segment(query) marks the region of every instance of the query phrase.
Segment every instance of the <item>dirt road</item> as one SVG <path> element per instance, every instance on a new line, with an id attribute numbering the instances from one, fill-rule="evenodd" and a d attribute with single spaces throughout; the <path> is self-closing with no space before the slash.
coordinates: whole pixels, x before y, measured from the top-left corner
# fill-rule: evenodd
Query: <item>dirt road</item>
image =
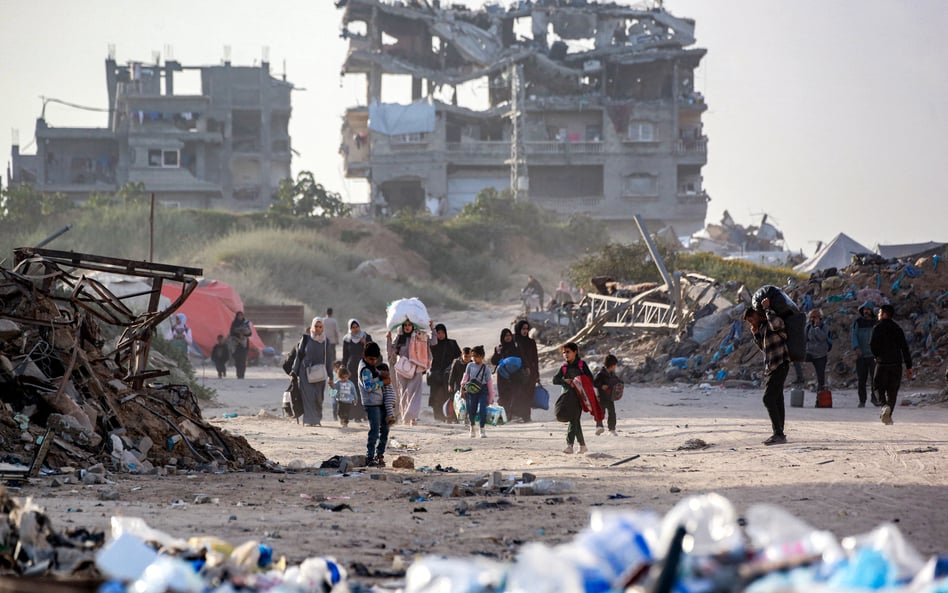
<path id="1" fill-rule="evenodd" d="M 591 419 L 584 420 L 589 455 L 564 455 L 565 427 L 547 411 L 535 411 L 534 422 L 490 428 L 486 439 L 471 439 L 465 427 L 435 423 L 428 411 L 417 427 L 395 426 L 386 459 L 409 455 L 415 469 L 387 469 L 344 476 L 318 466 L 332 456 L 365 453 L 366 425 L 304 427 L 280 416 L 280 396 L 288 380 L 278 368 L 250 367 L 244 381 L 205 379 L 220 394 L 217 402 L 204 408 L 204 415 L 227 430 L 244 436 L 271 460 L 293 470 L 286 472 L 211 472 L 164 476 L 111 475 L 111 485 L 53 487 L 51 478 L 42 478 L 18 492 L 46 507 L 56 527 L 78 526 L 106 530 L 112 515 L 141 516 L 150 526 L 180 537 L 212 535 L 237 544 L 253 539 L 266 542 L 293 564 L 311 556 L 332 555 L 364 582 L 396 581 L 414 557 L 431 553 L 512 558 L 525 541 L 566 542 L 587 524 L 591 507 L 667 510 L 687 496 L 715 491 L 730 499 L 740 514 L 757 501 L 772 503 L 840 537 L 867 532 L 883 522 L 892 521 L 923 555 L 948 552 L 948 508 L 948 406 L 898 407 L 892 427 L 881 424 L 876 408 L 857 408 L 855 392 L 836 392 L 832 409 L 813 409 L 813 394 L 807 394 L 807 408 L 787 408 L 787 445 L 770 447 L 760 444 L 770 433 L 759 390 L 702 389 L 685 386 L 630 386 L 618 405 L 618 436 L 595 436 Z M 494 344 L 501 328 L 512 319 L 513 310 L 442 315 L 451 335 L 463 345 Z M 568 482 L 568 494 L 516 497 L 480 488 L 481 478 L 495 471 L 511 483 L 525 472 Z M 437 496 L 434 492 L 450 493 L 454 485 L 457 496 Z M 211 502 L 194 504 L 203 493 Z M 695 438 L 707 445 L 690 449 Z"/>

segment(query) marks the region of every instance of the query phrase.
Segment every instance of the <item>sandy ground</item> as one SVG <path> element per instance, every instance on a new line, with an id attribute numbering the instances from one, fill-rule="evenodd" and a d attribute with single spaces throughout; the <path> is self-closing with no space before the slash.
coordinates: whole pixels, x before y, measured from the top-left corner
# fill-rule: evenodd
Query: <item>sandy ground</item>
<path id="1" fill-rule="evenodd" d="M 245 380 L 206 378 L 220 396 L 203 414 L 227 430 L 242 435 L 273 462 L 300 468 L 286 473 L 237 472 L 160 476 L 111 475 L 109 485 L 52 487 L 50 478 L 39 478 L 15 494 L 32 497 L 48 511 L 56 528 L 77 527 L 106 530 L 112 515 L 143 517 L 151 526 L 178 537 L 215 536 L 237 544 L 253 539 L 268 543 L 292 564 L 312 556 L 334 556 L 363 582 L 397 581 L 414 557 L 434 553 L 511 559 L 525 541 L 566 542 L 587 524 L 591 507 L 651 509 L 663 514 L 685 497 L 714 491 L 726 496 L 741 514 L 753 503 L 770 502 L 840 537 L 864 533 L 887 521 L 895 522 L 908 541 L 924 555 L 948 552 L 948 406 L 899 406 L 892 427 L 881 424 L 876 407 L 857 409 L 855 391 L 836 392 L 833 409 L 815 409 L 809 392 L 804 408 L 787 408 L 787 445 L 767 447 L 760 442 L 770 434 L 760 390 L 729 390 L 666 386 L 631 386 L 618 404 L 618 436 L 596 436 L 591 418 L 583 418 L 589 455 L 564 455 L 566 425 L 556 421 L 550 411 L 535 411 L 534 422 L 489 428 L 487 438 L 471 439 L 465 427 L 435 423 L 428 410 L 417 427 L 394 426 L 386 458 L 410 455 L 416 469 L 386 469 L 344 475 L 318 467 L 331 456 L 365 453 L 366 425 L 354 423 L 344 430 L 328 419 L 321 428 L 308 428 L 280 416 L 280 399 L 288 378 L 278 368 L 250 367 Z M 493 344 L 515 311 L 453 313 L 437 318 L 462 345 Z M 480 478 L 495 471 L 511 481 L 526 472 L 567 483 L 569 492 L 555 495 L 516 496 L 479 488 Z M 694 450 L 679 449 L 690 439 L 702 439 L 708 446 Z M 445 485 L 457 485 L 456 496 L 435 496 Z M 201 494 L 211 497 L 207 504 L 194 503 Z M 545 368 L 546 385 L 549 380 L 556 366 Z"/>

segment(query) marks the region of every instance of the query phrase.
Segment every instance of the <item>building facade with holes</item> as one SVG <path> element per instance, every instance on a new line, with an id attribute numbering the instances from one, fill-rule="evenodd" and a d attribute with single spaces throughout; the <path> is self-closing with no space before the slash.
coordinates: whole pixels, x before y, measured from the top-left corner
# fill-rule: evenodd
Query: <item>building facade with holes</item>
<path id="1" fill-rule="evenodd" d="M 444 217 L 457 213 L 483 189 L 510 190 L 518 197 L 565 216 L 584 212 L 606 223 L 614 238 L 637 238 L 632 216 L 639 213 L 652 230 L 670 226 L 683 237 L 704 227 L 709 197 L 702 184 L 702 168 L 707 162 L 707 140 L 701 123 L 706 101 L 694 85 L 694 73 L 706 51 L 693 46 L 695 21 L 673 16 L 662 8 L 629 8 L 610 3 L 517 3 L 506 9 L 491 5 L 479 10 L 420 3 L 410 5 L 374 0 L 351 0 L 341 4 L 343 36 L 350 43 L 342 73 L 366 78 L 365 105 L 350 107 L 343 117 L 341 150 L 346 176 L 370 182 L 372 204 L 380 211 L 426 208 Z"/>
<path id="2" fill-rule="evenodd" d="M 163 65 L 134 62 L 119 66 L 112 57 L 106 60 L 108 103 L 107 128 L 52 127 L 43 116 L 37 119 L 35 131 L 36 154 L 21 154 L 19 146 L 13 145 L 9 185 L 28 184 L 40 191 L 63 193 L 80 203 L 94 193 L 111 193 L 128 183 L 140 183 L 165 206 L 242 211 L 264 210 L 268 208 L 281 180 L 291 177 L 291 140 L 288 132 L 293 84 L 271 76 L 267 61 L 258 66 L 234 66 L 227 62 L 217 66 L 186 66 L 169 59 Z M 199 77 L 200 92 L 175 93 L 175 77 L 187 74 Z"/>

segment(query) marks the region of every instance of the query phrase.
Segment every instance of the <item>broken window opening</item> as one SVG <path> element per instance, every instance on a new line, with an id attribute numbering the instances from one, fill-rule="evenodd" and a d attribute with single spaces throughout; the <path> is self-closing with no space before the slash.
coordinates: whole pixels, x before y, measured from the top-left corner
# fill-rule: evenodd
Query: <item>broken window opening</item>
<path id="1" fill-rule="evenodd" d="M 633 142 L 654 142 L 658 140 L 656 125 L 651 122 L 630 122 L 629 124 L 627 140 Z"/>
<path id="2" fill-rule="evenodd" d="M 624 191 L 624 195 L 628 197 L 658 197 L 658 180 L 655 175 L 648 173 L 634 173 L 626 176 Z"/>
<path id="3" fill-rule="evenodd" d="M 148 166 L 158 168 L 179 168 L 180 154 L 178 149 L 148 149 Z"/>

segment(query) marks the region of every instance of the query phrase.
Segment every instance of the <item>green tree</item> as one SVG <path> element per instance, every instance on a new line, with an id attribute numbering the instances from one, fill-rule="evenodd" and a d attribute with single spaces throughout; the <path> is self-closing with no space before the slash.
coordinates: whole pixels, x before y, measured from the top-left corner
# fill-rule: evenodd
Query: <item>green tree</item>
<path id="1" fill-rule="evenodd" d="M 343 202 L 340 194 L 328 190 L 321 184 L 316 182 L 312 172 L 302 170 L 298 175 L 296 180 L 286 179 L 280 181 L 277 196 L 270 208 L 270 212 L 293 216 L 313 218 L 325 218 L 344 217 L 350 215 L 351 207 Z"/>
<path id="2" fill-rule="evenodd" d="M 63 194 L 59 193 L 48 194 L 35 190 L 32 186 L 25 184 L 0 189 L 0 221 L 20 227 L 36 226 L 43 218 L 52 214 L 73 208 L 71 200 Z"/>
<path id="3" fill-rule="evenodd" d="M 474 221 L 506 226 L 522 226 L 528 229 L 541 223 L 550 224 L 556 218 L 553 214 L 540 208 L 530 201 L 515 201 L 509 189 L 499 191 L 489 186 L 478 193 L 474 201 L 464 206 L 457 218 L 460 223 Z"/>
<path id="4" fill-rule="evenodd" d="M 84 206 L 96 208 L 108 206 L 124 204 L 128 205 L 146 203 L 150 197 L 146 193 L 144 182 L 128 182 L 119 188 L 114 194 L 102 193 L 97 192 L 90 195 L 88 199 Z"/>

